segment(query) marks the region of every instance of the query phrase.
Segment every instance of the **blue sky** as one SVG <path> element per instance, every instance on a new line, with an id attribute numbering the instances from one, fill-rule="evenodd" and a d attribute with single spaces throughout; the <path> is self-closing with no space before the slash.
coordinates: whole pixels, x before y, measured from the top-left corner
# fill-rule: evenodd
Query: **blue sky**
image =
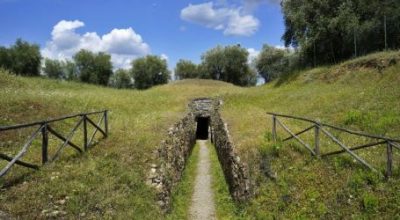
<path id="1" fill-rule="evenodd" d="M 284 30 L 283 20 L 278 0 L 214 0 L 204 1 L 194 0 L 190 1 L 182 0 L 178 1 L 158 0 L 143 1 L 132 0 L 0 0 L 0 46 L 10 46 L 18 38 L 39 44 L 45 57 L 61 59 L 68 59 L 78 50 L 83 48 L 95 51 L 105 51 L 112 54 L 114 67 L 127 67 L 132 59 L 149 54 L 164 56 L 168 61 L 170 69 L 174 68 L 176 62 L 180 59 L 189 59 L 199 64 L 203 52 L 219 44 L 224 45 L 240 43 L 244 47 L 250 49 L 251 54 L 256 54 L 265 43 L 276 46 L 282 45 L 281 37 Z"/>

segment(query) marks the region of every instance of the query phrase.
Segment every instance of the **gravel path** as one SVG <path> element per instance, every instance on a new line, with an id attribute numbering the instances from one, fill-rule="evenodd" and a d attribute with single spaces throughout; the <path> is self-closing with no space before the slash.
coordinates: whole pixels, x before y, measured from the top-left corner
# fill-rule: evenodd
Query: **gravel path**
<path id="1" fill-rule="evenodd" d="M 209 150 L 206 145 L 206 141 L 199 140 L 198 142 L 200 147 L 199 156 L 199 161 L 197 165 L 197 172 L 194 193 L 192 197 L 192 203 L 190 209 L 190 219 L 199 220 L 203 220 L 216 219 L 215 210 L 214 198 L 213 193 L 211 182 L 211 163 L 210 159 Z"/>

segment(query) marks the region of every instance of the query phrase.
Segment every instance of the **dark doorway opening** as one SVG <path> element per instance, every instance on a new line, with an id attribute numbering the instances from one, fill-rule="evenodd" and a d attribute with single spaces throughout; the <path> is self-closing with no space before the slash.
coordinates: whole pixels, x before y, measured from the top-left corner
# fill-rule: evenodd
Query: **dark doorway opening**
<path id="1" fill-rule="evenodd" d="M 198 117 L 197 120 L 197 126 L 196 135 L 196 139 L 205 140 L 207 140 L 209 135 L 208 133 L 209 129 L 209 118 L 207 117 Z"/>

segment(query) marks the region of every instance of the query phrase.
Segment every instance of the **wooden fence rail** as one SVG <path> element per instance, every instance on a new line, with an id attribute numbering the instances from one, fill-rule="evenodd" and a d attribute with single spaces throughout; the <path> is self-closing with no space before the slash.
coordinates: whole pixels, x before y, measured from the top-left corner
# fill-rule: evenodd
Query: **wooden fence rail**
<path id="1" fill-rule="evenodd" d="M 392 138 L 355 131 L 319 122 L 318 121 L 296 116 L 286 115 L 268 112 L 267 114 L 272 116 L 272 137 L 275 142 L 278 140 L 277 131 L 277 125 L 279 125 L 290 135 L 287 137 L 282 139 L 282 142 L 288 141 L 292 139 L 296 140 L 308 150 L 313 156 L 320 157 L 326 157 L 343 153 L 347 153 L 370 170 L 377 172 L 377 170 L 358 155 L 354 151 L 371 147 L 381 145 L 386 145 L 386 169 L 385 176 L 388 177 L 392 176 L 393 164 L 393 148 L 400 150 L 400 140 Z M 357 136 L 370 138 L 375 140 L 374 142 L 353 147 L 349 147 L 343 143 L 329 131 L 325 128 L 327 128 Z M 325 135 L 336 144 L 342 148 L 341 150 L 320 154 L 320 137 L 321 133 Z M 296 133 L 290 130 L 282 121 L 278 119 L 279 117 L 302 121 L 312 124 L 310 126 Z M 302 133 L 303 134 L 312 130 L 314 130 L 314 146 L 312 147 L 299 137 Z"/>
<path id="2" fill-rule="evenodd" d="M 24 124 L 9 126 L 0 126 L 0 133 L 6 131 L 14 130 L 32 127 L 39 127 L 32 134 L 28 140 L 23 146 L 21 150 L 13 157 L 12 157 L 0 152 L 0 159 L 8 161 L 7 165 L 0 170 L 0 177 L 4 176 L 15 164 L 32 169 L 39 169 L 41 165 L 37 165 L 22 161 L 21 159 L 29 149 L 36 137 L 40 135 L 42 136 L 41 157 L 42 165 L 56 160 L 60 155 L 63 149 L 68 145 L 80 153 L 86 152 L 93 143 L 94 137 L 99 130 L 105 139 L 108 135 L 108 110 L 94 112 L 77 114 L 49 120 Z M 79 120 L 74 126 L 72 130 L 65 136 L 61 134 L 52 127 L 53 122 L 54 123 L 73 118 L 78 118 Z M 49 135 L 52 135 L 63 141 L 58 147 L 54 155 L 50 159 L 48 149 L 49 142 Z M 81 146 L 71 141 L 76 132 L 82 124 L 83 128 L 83 142 Z M 88 124 L 92 125 L 95 129 L 89 140 L 88 139 Z M 101 115 L 100 119 L 97 124 L 88 116 Z"/>

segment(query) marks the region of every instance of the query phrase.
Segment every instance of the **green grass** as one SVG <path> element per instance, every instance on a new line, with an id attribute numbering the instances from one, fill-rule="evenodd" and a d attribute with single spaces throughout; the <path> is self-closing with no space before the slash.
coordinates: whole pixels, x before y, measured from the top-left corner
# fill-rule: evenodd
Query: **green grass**
<path id="1" fill-rule="evenodd" d="M 211 163 L 212 186 L 214 193 L 214 197 L 216 209 L 216 215 L 218 219 L 239 219 L 243 218 L 244 214 L 242 208 L 235 204 L 235 203 L 230 195 L 228 186 L 224 176 L 222 168 L 218 160 L 217 152 L 216 152 L 215 148 L 211 142 L 207 142 L 207 146 L 210 150 L 209 152 Z"/>
<path id="2" fill-rule="evenodd" d="M 400 138 L 400 65 L 397 59 L 400 53 L 395 51 L 386 53 L 378 53 L 346 62 L 340 65 L 321 67 L 291 75 L 284 80 L 253 88 L 239 88 L 226 83 L 204 80 L 187 80 L 153 88 L 145 91 L 119 90 L 77 83 L 38 78 L 16 77 L 0 71 L 0 125 L 9 125 L 86 111 L 110 109 L 110 138 L 101 141 L 86 154 L 79 155 L 67 148 L 61 159 L 37 172 L 15 167 L 0 183 L 5 184 L 11 182 L 16 184 L 0 191 L 0 209 L 21 218 L 46 218 L 46 213 L 57 210 L 62 211 L 65 218 L 102 218 L 160 219 L 164 217 L 154 202 L 155 192 L 144 183 L 152 157 L 152 152 L 167 134 L 167 129 L 183 115 L 189 100 L 198 97 L 218 97 L 224 101 L 221 111 L 242 160 L 248 163 L 251 174 L 258 187 L 257 196 L 248 204 L 243 204 L 239 217 L 251 219 L 286 218 L 396 218 L 400 212 L 399 166 L 400 154 L 395 150 L 395 177 L 387 182 L 373 175 L 347 156 L 333 157 L 329 159 L 315 160 L 299 145 L 294 142 L 276 145 L 270 141 L 271 119 L 265 112 L 275 112 L 308 117 L 332 124 L 357 130 Z M 0 134 L 0 147 L 2 151 L 15 152 L 29 132 Z M 356 152 L 380 170 L 384 170 L 384 149 L 380 147 Z M 276 172 L 277 180 L 265 177 L 260 169 L 264 153 L 267 157 L 272 173 Z M 40 152 L 38 139 L 25 159 L 29 161 L 38 161 L 36 152 Z M 221 218 L 231 218 L 227 213 L 237 213 L 231 205 L 218 207 Z M 324 137 L 321 141 L 321 152 L 339 149 Z M 297 132 L 306 124 L 284 119 L 285 124 Z M 367 141 L 340 134 L 340 139 L 349 144 L 361 143 Z M 59 130 L 66 130 L 72 123 L 60 125 Z M 312 140 L 312 133 L 303 137 L 308 141 Z M 279 137 L 283 138 L 284 130 L 278 130 Z M 75 141 L 80 142 L 78 134 Z"/>
<path id="3" fill-rule="evenodd" d="M 188 219 L 189 215 L 189 210 L 194 189 L 196 175 L 197 167 L 199 156 L 199 147 L 197 143 L 193 149 L 189 159 L 188 160 L 180 182 L 177 186 L 172 193 L 172 202 L 171 213 L 167 214 L 167 219 L 173 220 L 178 219 Z"/>
<path id="4" fill-rule="evenodd" d="M 300 73 L 278 86 L 274 83 L 257 88 L 252 88 L 228 95 L 224 99 L 223 115 L 228 123 L 236 146 L 244 160 L 248 162 L 253 178 L 257 180 L 258 190 L 256 198 L 245 208 L 249 218 L 263 219 L 268 218 L 282 218 L 286 219 L 301 218 L 396 218 L 400 212 L 399 170 L 400 152 L 395 150 L 395 176 L 388 183 L 380 177 L 376 177 L 348 156 L 344 155 L 321 160 L 312 159 L 306 149 L 294 141 L 286 144 L 273 144 L 270 139 L 272 120 L 264 112 L 274 112 L 307 117 L 335 125 L 377 134 L 399 138 L 400 128 L 400 86 L 400 63 L 395 64 L 382 69 L 364 67 L 366 60 L 384 60 L 388 57 L 399 56 L 399 52 L 375 54 L 347 62 L 341 65 L 314 69 Z M 385 145 L 356 152 L 379 170 L 385 171 Z M 266 178 L 259 169 L 263 151 L 265 153 L 272 172 L 277 174 L 277 181 Z M 366 140 L 334 132 L 346 144 L 354 145 L 366 142 Z M 323 136 L 321 140 L 321 151 L 326 152 L 341 149 Z M 299 131 L 308 125 L 291 120 L 283 120 L 285 124 L 295 131 Z M 313 131 L 302 137 L 312 145 Z M 278 137 L 283 138 L 289 134 L 278 128 Z M 352 64 L 351 68 L 347 64 Z"/>
<path id="5" fill-rule="evenodd" d="M 110 137 L 101 141 L 86 154 L 80 155 L 67 147 L 59 160 L 45 167 L 38 172 L 15 166 L 8 175 L 1 179 L 0 184 L 11 185 L 0 192 L 0 210 L 25 219 L 40 218 L 47 218 L 49 214 L 56 211 L 63 212 L 57 217 L 76 218 L 83 216 L 90 218 L 117 218 L 160 219 L 163 215 L 155 203 L 155 194 L 152 188 L 145 184 L 152 158 L 152 153 L 158 145 L 167 135 L 168 128 L 183 116 L 188 102 L 193 98 L 218 95 L 234 87 L 225 83 L 202 80 L 181 82 L 170 85 L 157 87 L 147 91 L 119 90 L 77 83 L 35 78 L 13 76 L 0 71 L 0 102 L 1 110 L 0 121 L 3 126 L 45 119 L 75 113 L 106 109 L 110 109 Z M 1 133 L 1 150 L 15 153 L 21 147 L 29 132 Z M 23 160 L 34 162 L 40 162 L 40 138 L 38 138 Z M 56 148 L 56 141 L 51 139 L 50 152 Z M 73 142 L 80 143 L 80 131 Z M 58 126 L 67 128 L 72 122 Z M 6 165 L 2 160 L 0 166 Z M 65 203 L 59 204 L 63 199 Z"/>

